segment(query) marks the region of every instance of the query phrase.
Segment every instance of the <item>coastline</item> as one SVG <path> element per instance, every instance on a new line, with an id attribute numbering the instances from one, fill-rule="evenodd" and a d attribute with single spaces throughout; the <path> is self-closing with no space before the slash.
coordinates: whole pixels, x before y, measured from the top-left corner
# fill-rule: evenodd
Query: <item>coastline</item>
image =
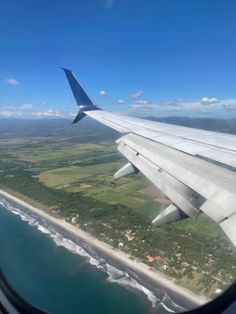
<path id="1" fill-rule="evenodd" d="M 87 243 L 96 251 L 109 259 L 113 260 L 118 264 L 123 265 L 137 274 L 139 278 L 148 283 L 153 287 L 157 287 L 161 290 L 163 290 L 170 296 L 173 301 L 187 309 L 192 309 L 204 304 L 208 301 L 207 299 L 197 295 L 183 287 L 177 285 L 158 271 L 150 270 L 148 266 L 143 263 L 137 261 L 131 260 L 127 254 L 95 238 L 88 233 L 74 226 L 62 219 L 56 218 L 50 215 L 44 211 L 31 205 L 7 192 L 0 189 L 0 195 L 13 202 L 25 208 L 43 218 L 51 224 L 60 228 L 69 234 Z"/>

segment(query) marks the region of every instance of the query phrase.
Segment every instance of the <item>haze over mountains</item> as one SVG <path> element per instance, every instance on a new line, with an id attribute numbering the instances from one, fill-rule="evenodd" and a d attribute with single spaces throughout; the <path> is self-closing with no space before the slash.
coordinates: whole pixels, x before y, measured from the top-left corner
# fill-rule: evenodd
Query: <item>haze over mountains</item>
<path id="1" fill-rule="evenodd" d="M 85 136 L 86 140 L 90 137 L 100 137 L 110 139 L 114 139 L 118 137 L 119 133 L 87 117 L 83 120 L 82 120 L 79 125 L 71 125 L 71 120 L 67 119 L 44 119 L 34 120 L 12 119 L 0 119 L 0 138 L 10 138 L 15 137 L 17 138 L 30 136 L 41 137 L 59 137 L 64 136 L 65 138 L 72 137 Z M 165 123 L 173 124 L 196 128 L 233 134 L 236 134 L 236 118 L 226 120 L 224 119 L 200 118 L 176 117 L 159 118 L 147 117 L 147 119 Z"/>

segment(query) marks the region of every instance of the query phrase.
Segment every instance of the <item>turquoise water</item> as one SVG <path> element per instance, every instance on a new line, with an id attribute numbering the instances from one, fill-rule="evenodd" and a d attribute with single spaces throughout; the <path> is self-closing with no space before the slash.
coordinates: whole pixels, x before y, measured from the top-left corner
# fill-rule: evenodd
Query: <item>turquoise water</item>
<path id="1" fill-rule="evenodd" d="M 6 209 L 9 205 L 4 204 L 4 207 L 0 205 L 0 267 L 10 283 L 25 299 L 41 308 L 53 313 L 103 313 L 138 313 L 166 313 L 170 310 L 150 291 L 141 286 L 127 274 L 107 263 L 103 258 L 98 256 L 88 247 L 86 251 L 76 243 L 67 238 L 52 227 L 48 225 L 46 221 L 24 211 Z"/>

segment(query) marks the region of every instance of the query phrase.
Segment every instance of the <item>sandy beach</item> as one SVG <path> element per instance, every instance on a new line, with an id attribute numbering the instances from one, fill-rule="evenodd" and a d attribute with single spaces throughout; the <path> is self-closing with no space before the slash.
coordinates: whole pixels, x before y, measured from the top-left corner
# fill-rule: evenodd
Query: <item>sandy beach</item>
<path id="1" fill-rule="evenodd" d="M 68 223 L 62 219 L 58 219 L 51 216 L 42 210 L 35 207 L 4 191 L 0 189 L 0 195 L 11 201 L 12 201 L 21 206 L 42 217 L 50 223 L 57 226 L 61 228 L 70 234 L 77 237 L 83 241 L 87 243 L 96 251 L 106 256 L 115 261 L 119 264 L 124 266 L 130 269 L 134 272 L 143 280 L 147 282 L 153 286 L 155 286 L 165 291 L 171 297 L 173 301 L 187 309 L 194 308 L 203 304 L 207 302 L 207 299 L 197 295 L 190 291 L 184 288 L 177 285 L 167 278 L 162 274 L 156 271 L 150 270 L 148 266 L 140 262 L 135 261 L 130 259 L 128 255 L 117 249 L 116 249 L 105 243 L 100 241 L 84 231 Z"/>

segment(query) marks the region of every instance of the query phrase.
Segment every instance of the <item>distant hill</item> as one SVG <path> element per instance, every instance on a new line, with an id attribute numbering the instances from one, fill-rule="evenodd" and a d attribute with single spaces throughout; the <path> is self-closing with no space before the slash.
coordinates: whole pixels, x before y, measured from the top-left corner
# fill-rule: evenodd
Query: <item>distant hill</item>
<path id="1" fill-rule="evenodd" d="M 115 131 L 87 117 L 75 125 L 70 124 L 72 121 L 68 119 L 41 119 L 37 120 L 11 119 L 0 119 L 0 138 L 42 137 L 63 138 L 74 138 L 78 137 L 93 138 L 102 137 L 102 139 L 109 139 L 118 137 L 118 133 Z"/>
<path id="2" fill-rule="evenodd" d="M 103 140 L 110 139 L 115 139 L 119 137 L 119 133 L 87 117 L 75 125 L 71 125 L 71 120 L 65 119 L 46 119 L 34 120 L 12 119 L 0 119 L 0 138 L 8 138 L 33 137 L 72 138 L 76 139 L 77 137 L 84 138 L 84 141 L 92 141 L 98 138 Z M 155 121 L 184 126 L 227 133 L 236 134 L 236 118 L 227 120 L 223 119 L 199 118 L 175 117 L 160 118 L 146 117 L 147 119 Z"/>
<path id="3" fill-rule="evenodd" d="M 147 119 L 160 122 L 189 127 L 202 129 L 221 132 L 225 133 L 236 134 L 236 118 L 228 119 L 223 119 L 203 118 L 199 118 L 177 117 L 168 117 L 164 118 L 146 117 Z"/>

